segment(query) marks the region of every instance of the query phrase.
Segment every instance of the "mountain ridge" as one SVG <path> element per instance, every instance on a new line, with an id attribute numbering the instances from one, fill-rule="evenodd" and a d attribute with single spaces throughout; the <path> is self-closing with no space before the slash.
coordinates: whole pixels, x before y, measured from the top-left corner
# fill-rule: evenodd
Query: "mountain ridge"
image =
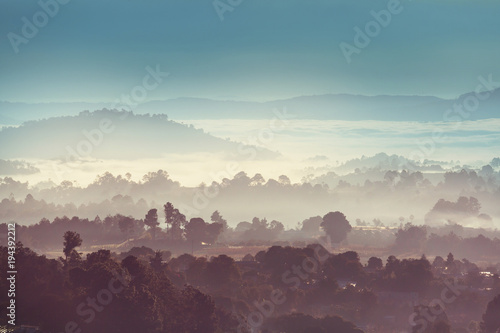
<path id="1" fill-rule="evenodd" d="M 470 92 L 461 95 L 454 99 L 445 99 L 433 96 L 407 95 L 377 95 L 373 96 L 350 94 L 328 94 L 300 96 L 263 102 L 225 100 L 191 97 L 181 97 L 163 100 L 153 100 L 138 105 L 133 111 L 137 114 L 167 114 L 172 119 L 268 119 L 273 116 L 273 110 L 285 108 L 297 118 L 302 119 L 335 120 L 348 120 L 352 121 L 365 120 L 398 121 L 444 121 L 444 114 L 455 104 L 463 104 L 466 98 L 475 92 Z M 67 115 L 73 115 L 84 110 L 96 110 L 109 107 L 108 103 L 88 103 L 84 102 L 56 103 L 16 103 L 0 101 L 0 122 L 8 122 L 3 125 L 19 125 L 28 120 L 38 120 L 43 118 Z M 500 88 L 489 92 L 489 99 L 479 101 L 478 109 L 470 114 L 469 120 L 496 118 L 500 117 Z"/>

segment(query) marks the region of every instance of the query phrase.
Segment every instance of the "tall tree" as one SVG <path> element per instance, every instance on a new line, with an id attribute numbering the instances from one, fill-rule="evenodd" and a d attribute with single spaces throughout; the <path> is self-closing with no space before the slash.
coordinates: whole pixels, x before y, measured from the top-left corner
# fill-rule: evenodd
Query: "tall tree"
<path id="1" fill-rule="evenodd" d="M 338 211 L 334 212 L 330 212 L 323 217 L 323 221 L 321 224 L 321 226 L 327 235 L 331 237 L 331 242 L 335 243 L 339 243 L 346 239 L 347 235 L 352 229 L 352 227 L 344 214 Z"/>
<path id="2" fill-rule="evenodd" d="M 124 216 L 119 216 L 118 225 L 121 232 L 124 233 L 127 238 L 127 239 L 134 233 L 135 223 L 134 219 L 132 217 Z"/>
<path id="3" fill-rule="evenodd" d="M 223 225 L 224 230 L 226 230 L 228 227 L 227 222 L 219 212 L 217 209 L 216 212 L 215 210 L 211 216 L 211 221 L 215 223 L 219 223 Z"/>
<path id="4" fill-rule="evenodd" d="M 193 247 L 197 247 L 206 240 L 206 224 L 204 220 L 200 218 L 192 218 L 186 226 L 185 231 L 187 241 L 190 242 Z"/>
<path id="5" fill-rule="evenodd" d="M 64 238 L 63 249 L 63 253 L 65 254 L 66 260 L 67 260 L 70 255 L 71 255 L 75 248 L 81 246 L 82 242 L 82 240 L 79 234 L 73 231 L 66 231 L 63 237 Z"/>
<path id="6" fill-rule="evenodd" d="M 156 230 L 159 224 L 158 219 L 157 209 L 150 209 L 146 215 L 144 220 L 144 224 L 149 227 L 149 229 L 151 232 L 153 240 L 155 240 L 156 236 Z"/>
<path id="7" fill-rule="evenodd" d="M 170 226 L 169 232 L 172 238 L 179 241 L 182 237 L 182 230 L 187 223 L 185 215 L 179 212 L 179 210 L 172 205 L 174 204 L 168 202 L 164 205 L 165 221 L 168 227 Z"/>

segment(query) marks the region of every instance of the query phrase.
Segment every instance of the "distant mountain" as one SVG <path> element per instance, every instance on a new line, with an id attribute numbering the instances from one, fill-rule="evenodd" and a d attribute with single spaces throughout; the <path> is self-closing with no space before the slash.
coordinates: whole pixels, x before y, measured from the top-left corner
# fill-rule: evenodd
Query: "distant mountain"
<path id="1" fill-rule="evenodd" d="M 377 96 L 373 97 L 349 95 L 320 95 L 316 96 L 305 96 L 262 103 L 251 102 L 215 101 L 207 99 L 181 98 L 163 101 L 156 101 L 148 102 L 138 106 L 138 113 L 167 113 L 171 119 L 270 119 L 274 116 L 273 111 L 286 109 L 288 113 L 300 119 L 365 120 L 389 120 L 393 121 L 404 120 L 428 121 L 436 120 L 436 110 L 441 110 L 441 117 L 450 102 L 434 97 L 402 96 Z"/>
<path id="2" fill-rule="evenodd" d="M 500 117 L 500 89 L 493 91 L 488 99 L 480 102 L 476 111 L 472 112 L 468 118 L 457 112 L 447 113 L 455 104 L 464 105 L 464 99 L 471 94 L 465 94 L 454 100 L 448 100 L 430 96 L 365 96 L 342 94 L 331 95 L 305 96 L 262 103 L 251 102 L 217 101 L 205 99 L 182 98 L 170 100 L 149 102 L 138 106 L 138 111 L 142 113 L 151 112 L 157 113 L 164 112 L 174 119 L 225 119 L 229 118 L 246 119 L 272 119 L 274 110 L 282 110 L 286 108 L 287 112 L 297 118 L 302 119 L 341 120 L 353 121 L 362 120 L 395 121 L 454 121 L 458 115 L 463 120 L 473 120 L 495 118 Z"/>
<path id="3" fill-rule="evenodd" d="M 178 98 L 174 99 L 148 102 L 138 105 L 133 111 L 138 114 L 167 114 L 172 119 L 271 119 L 275 116 L 273 110 L 282 110 L 286 108 L 289 113 L 300 119 L 359 120 L 402 121 L 440 121 L 471 120 L 498 118 L 500 114 L 500 88 L 490 93 L 489 99 L 479 101 L 477 109 L 468 116 L 457 112 L 447 113 L 454 105 L 463 106 L 467 97 L 475 93 L 464 94 L 456 99 L 448 100 L 430 96 L 367 96 L 343 94 L 334 94 L 311 96 L 304 96 L 261 103 L 256 102 L 224 101 L 196 98 Z M 94 110 L 104 108 L 105 104 L 79 103 L 56 103 L 32 104 L 0 102 L 0 123 L 7 124 L 19 124 L 26 120 L 39 119 L 46 117 L 66 115 L 73 115 L 83 110 Z"/>
<path id="4" fill-rule="evenodd" d="M 258 149 L 235 142 L 218 138 L 206 133 L 202 130 L 169 120 L 166 115 L 136 115 L 131 112 L 104 110 L 92 112 L 85 111 L 76 116 L 57 117 L 36 121 L 29 121 L 18 127 L 5 127 L 0 130 L 0 144 L 3 148 L 0 152 L 0 158 L 9 159 L 13 158 L 74 159 L 85 157 L 104 159 L 132 159 L 161 157 L 166 154 L 211 153 L 220 153 L 228 159 L 235 160 L 253 158 L 260 159 L 275 158 L 278 154 L 265 149 Z"/>
<path id="5" fill-rule="evenodd" d="M 61 116 L 76 115 L 80 112 L 86 110 L 92 111 L 102 109 L 109 106 L 109 104 L 103 103 L 83 103 L 79 102 L 71 103 L 16 103 L 0 101 L 0 124 L 5 125 L 19 125 L 26 121 L 34 120 L 38 120 Z"/>
<path id="6" fill-rule="evenodd" d="M 400 170 L 405 169 L 415 171 L 442 171 L 443 169 L 440 164 L 444 164 L 446 162 L 442 162 L 425 160 L 423 164 L 399 155 L 389 155 L 383 152 L 372 156 L 365 156 L 347 161 L 338 167 L 333 168 L 334 172 L 343 173 L 351 172 L 357 169 L 364 170 L 374 168 L 384 170 Z"/>

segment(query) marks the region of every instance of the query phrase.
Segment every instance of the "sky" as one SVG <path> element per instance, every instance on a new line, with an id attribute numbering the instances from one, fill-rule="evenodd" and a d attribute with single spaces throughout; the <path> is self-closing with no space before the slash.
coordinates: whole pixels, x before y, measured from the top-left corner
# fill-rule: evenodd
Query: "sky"
<path id="1" fill-rule="evenodd" d="M 374 20 L 372 13 L 392 8 L 394 0 L 231 0 L 236 6 L 228 5 L 228 0 L 219 0 L 219 14 L 212 0 L 104 0 L 59 0 L 57 12 L 50 16 L 41 14 L 43 5 L 55 11 L 54 0 L 27 1 L 3 0 L 0 4 L 0 100 L 15 102 L 110 102 L 142 83 L 148 67 L 160 69 L 170 75 L 157 87 L 147 93 L 146 100 L 192 97 L 232 100 L 264 101 L 297 96 L 333 93 L 409 95 L 429 95 L 452 98 L 475 89 L 479 75 L 500 78 L 500 68 L 497 64 L 500 54 L 500 2 L 496 0 L 402 0 L 388 23 L 370 36 L 370 43 L 353 54 L 349 63 L 340 48 L 341 43 L 355 44 L 356 26 L 363 30 Z M 23 26 L 33 23 L 35 18 L 39 20 L 38 32 L 32 36 L 23 35 Z"/>

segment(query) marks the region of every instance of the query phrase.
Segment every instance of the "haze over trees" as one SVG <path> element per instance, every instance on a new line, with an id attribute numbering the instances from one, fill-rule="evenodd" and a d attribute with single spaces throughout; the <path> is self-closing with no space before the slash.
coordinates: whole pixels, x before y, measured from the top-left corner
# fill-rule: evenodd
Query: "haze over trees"
<path id="1" fill-rule="evenodd" d="M 114 175 L 108 172 L 98 176 L 93 183 L 83 186 L 71 181 L 39 183 L 35 186 L 9 177 L 0 178 L 0 218 L 2 222 L 19 221 L 16 232 L 24 270 L 42 276 L 35 291 L 25 286 L 31 281 L 21 279 L 20 284 L 39 301 L 21 292 L 23 324 L 39 326 L 45 331 L 62 330 L 63 320 L 54 316 L 51 311 L 59 312 L 67 322 L 80 304 L 99 292 L 117 271 L 128 283 L 123 292 L 113 295 L 113 301 L 88 324 L 82 317 L 75 322 L 96 332 L 128 332 L 147 329 L 152 332 L 243 332 L 256 325 L 264 332 L 397 332 L 401 331 L 450 332 L 466 328 L 478 332 L 495 329 L 496 296 L 500 293 L 500 232 L 493 227 L 498 216 L 499 174 L 494 160 L 486 167 L 465 169 L 431 161 L 418 164 L 406 159 L 381 154 L 370 158 L 353 159 L 335 168 L 321 169 L 322 175 L 306 177 L 300 182 L 293 182 L 287 174 L 267 179 L 260 173 L 250 175 L 242 171 L 207 184 L 184 186 L 163 170 L 148 173 L 138 180 L 129 173 Z M 449 286 L 453 280 L 456 299 L 438 316 L 429 316 L 435 309 L 429 304 Z M 48 306 L 34 315 L 29 311 L 43 300 Z M 190 312 L 189 318 L 174 320 L 182 312 Z M 0 234 L 7 234 L 7 223 L 1 223 Z M 112 323 L 122 317 L 128 317 L 117 326 Z"/>
<path id="2" fill-rule="evenodd" d="M 17 263 L 20 269 L 38 277 L 36 286 L 27 276 L 19 277 L 19 312 L 24 324 L 37 326 L 44 330 L 61 330 L 70 318 L 78 325 L 99 332 L 132 332 L 146 327 L 153 332 L 237 332 L 256 327 L 268 332 L 293 332 L 302 333 L 307 331 L 359 333 L 374 330 L 390 332 L 396 323 L 386 318 L 403 318 L 401 324 L 415 332 L 451 332 L 451 326 L 472 327 L 476 325 L 483 332 L 496 332 L 500 324 L 495 314 L 498 309 L 498 296 L 491 299 L 488 295 L 500 295 L 499 267 L 485 269 L 495 274 L 488 276 L 478 275 L 479 267 L 468 260 L 457 260 L 451 252 L 445 260 L 437 257 L 432 264 L 424 255 L 420 258 L 399 258 L 391 254 L 385 262 L 380 257 L 372 257 L 364 264 L 356 251 L 332 253 L 320 244 L 310 244 L 304 247 L 272 246 L 240 261 L 226 255 L 208 257 L 185 254 L 173 256 L 167 251 L 155 251 L 145 246 L 133 248 L 120 254 L 103 249 L 92 251 L 81 257 L 75 249 L 86 243 L 77 232 L 66 231 L 63 238 L 65 259 L 47 259 L 18 243 Z M 413 306 L 405 300 L 427 299 L 444 288 L 451 288 L 450 274 L 458 276 L 465 274 L 449 292 L 455 299 L 439 316 L 428 315 L 434 311 L 427 305 Z M 190 220 L 185 229 L 187 241 L 203 242 L 208 224 L 223 229 L 222 223 L 207 224 L 200 218 Z M 466 318 L 481 318 L 481 322 L 472 320 L 450 323 L 457 315 Z M 2 261 L 8 256 L 6 247 L 0 246 Z M 94 307 L 84 295 L 96 295 Z M 485 286 L 491 286 L 488 293 L 479 293 Z M 3 291 L 6 287 L 6 279 L 2 279 L 0 287 Z M 107 298 L 103 298 L 103 290 L 111 290 Z M 41 308 L 35 313 L 29 309 L 37 306 Z M 107 309 L 98 312 L 90 309 Z M 172 236 L 165 232 L 167 239 Z M 111 289 L 109 281 L 114 283 Z"/>
<path id="3" fill-rule="evenodd" d="M 238 143 L 218 138 L 206 133 L 202 130 L 172 121 L 165 114 L 146 115 L 138 115 L 125 111 L 103 109 L 95 112 L 83 111 L 76 116 L 69 116 L 32 121 L 28 121 L 17 127 L 4 127 L 0 129 L 0 142 L 9 142 L 0 153 L 0 158 L 8 159 L 17 158 L 59 159 L 66 162 L 90 158 L 117 159 L 127 160 L 141 158 L 153 158 L 163 154 L 206 152 L 226 152 L 249 148 L 244 146 L 240 148 Z M 273 158 L 278 155 L 266 149 L 259 149 L 258 155 L 264 158 Z M 38 139 L 32 140 L 34 134 Z M 127 149 L 120 149 L 126 145 Z"/>
<path id="4" fill-rule="evenodd" d="M 416 1 L 291 0 L 123 1 L 4 0 L 0 2 L 0 56 L 0 333 L 500 333 L 500 93 L 499 0 L 452 1 L 448 0 Z"/>
<path id="5" fill-rule="evenodd" d="M 207 220 L 211 219 L 211 215 L 215 210 L 224 211 L 224 219 L 232 221 L 231 227 L 256 215 L 251 209 L 254 205 L 259 207 L 260 216 L 279 221 L 289 227 L 322 211 L 330 211 L 332 203 L 351 218 L 352 222 L 357 220 L 366 221 L 380 220 L 385 226 L 393 226 L 401 216 L 407 216 L 409 208 L 417 223 L 438 226 L 450 221 L 467 226 L 492 228 L 500 213 L 497 203 L 499 194 L 500 177 L 497 171 L 490 175 L 473 171 L 448 171 L 441 174 L 442 180 L 436 183 L 436 173 L 413 175 L 420 172 L 368 169 L 343 176 L 331 176 L 295 183 L 285 176 L 267 179 L 258 174 L 250 176 L 243 172 L 236 172 L 233 177 L 193 187 L 183 185 L 176 181 L 164 170 L 146 173 L 141 180 L 134 180 L 129 173 L 122 175 L 114 175 L 108 172 L 96 177 L 95 181 L 85 187 L 74 182 L 65 180 L 58 185 L 52 182 L 41 183 L 34 185 L 8 177 L 0 178 L 0 196 L 4 198 L 0 202 L 0 221 L 7 222 L 14 219 L 21 224 L 31 224 L 44 217 L 50 219 L 63 216 L 77 216 L 92 219 L 97 215 L 102 216 L 117 214 L 130 215 L 137 219 L 143 218 L 145 213 L 151 209 L 164 210 L 161 204 L 167 197 L 187 219 L 200 216 Z M 362 210 L 351 203 L 359 197 L 366 197 Z"/>
<path id="6" fill-rule="evenodd" d="M 5 159 L 6 170 L 0 181 L 0 234 L 8 234 L 7 222 L 15 221 L 21 267 L 41 278 L 31 288 L 29 279 L 20 279 L 23 324 L 39 326 L 43 332 L 60 331 L 79 306 L 88 317 L 75 318 L 77 325 L 98 332 L 246 332 L 254 326 L 264 332 L 421 332 L 496 332 L 496 303 L 500 289 L 500 233 L 494 226 L 499 217 L 500 165 L 495 157 L 488 165 L 470 166 L 454 161 L 415 161 L 402 156 L 381 153 L 334 164 L 324 155 L 306 160 L 312 166 L 301 170 L 302 180 L 295 175 L 279 174 L 269 178 L 262 173 L 247 173 L 240 168 L 211 175 L 211 181 L 193 185 L 182 184 L 163 169 L 136 177 L 129 172 L 100 174 L 87 185 L 71 179 L 46 180 L 38 183 L 21 180 L 36 174 L 38 164 Z M 96 155 L 78 160 L 58 155 L 60 166 L 75 164 L 85 166 L 101 154 L 104 162 L 110 157 L 120 160 L 131 157 L 117 149 L 109 156 L 107 150 L 119 145 L 120 131 L 130 130 L 136 145 L 145 144 L 135 134 L 154 128 L 150 134 L 163 132 L 155 143 L 144 149 L 142 157 L 185 149 L 191 153 L 198 151 L 193 142 L 206 141 L 209 154 L 223 154 L 243 148 L 262 152 L 256 162 L 279 156 L 268 150 L 217 138 L 201 130 L 169 120 L 166 116 L 135 115 L 125 112 L 104 110 L 71 117 L 37 121 L 0 132 L 0 140 L 7 134 L 14 138 L 25 131 L 44 132 L 56 125 L 69 126 L 55 131 L 69 140 L 71 122 L 81 122 L 90 129 L 101 116 L 111 117 L 119 136 L 96 146 Z M 112 278 L 126 282 L 109 304 L 97 303 L 107 311 L 94 311 L 87 301 L 99 293 Z M 432 302 L 448 288 L 454 293 L 455 299 L 438 315 L 428 315 L 437 311 Z M 185 147 L 164 146 L 160 140 L 172 135 L 187 139 Z M 0 252 L 6 257 L 5 240 L 0 239 Z M 190 312 L 186 318 L 174 319 L 184 313 Z"/>

